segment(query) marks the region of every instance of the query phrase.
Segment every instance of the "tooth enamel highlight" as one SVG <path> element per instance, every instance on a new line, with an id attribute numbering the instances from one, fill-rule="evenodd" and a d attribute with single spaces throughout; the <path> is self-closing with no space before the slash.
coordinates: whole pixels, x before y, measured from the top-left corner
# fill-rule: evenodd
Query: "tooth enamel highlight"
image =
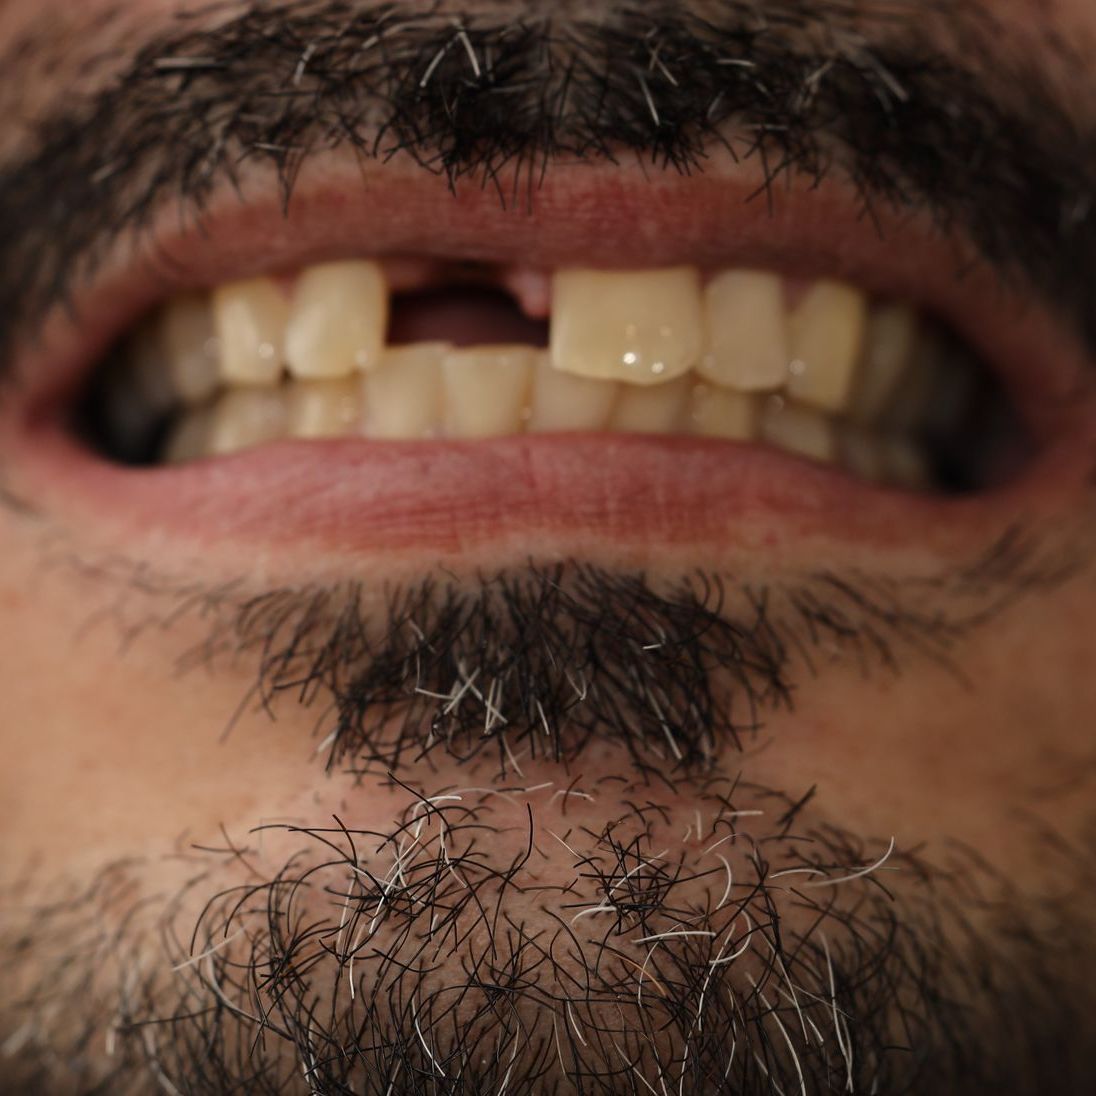
<path id="1" fill-rule="evenodd" d="M 168 376 L 173 390 L 182 402 L 188 405 L 198 405 L 209 399 L 217 389 L 220 379 L 220 346 L 214 330 L 213 316 L 208 299 L 205 295 L 194 293 L 180 296 L 168 304 L 163 313 L 163 331 L 162 336 Z"/>
<path id="2" fill-rule="evenodd" d="M 762 439 L 777 447 L 820 462 L 830 462 L 836 460 L 838 453 L 836 425 L 833 420 L 813 409 L 792 404 L 781 397 L 770 397 L 765 402 L 761 417 L 760 434 Z"/>
<path id="3" fill-rule="evenodd" d="M 539 355 L 534 374 L 531 412 L 526 428 L 531 432 L 595 431 L 606 428 L 620 386 L 612 382 L 593 380 L 561 372 L 553 367 L 547 355 Z"/>
<path id="4" fill-rule="evenodd" d="M 758 434 L 761 405 L 761 400 L 757 397 L 707 383 L 693 385 L 691 411 L 691 433 L 698 436 L 745 441 L 754 439 Z"/>
<path id="5" fill-rule="evenodd" d="M 618 432 L 668 434 L 683 432 L 687 426 L 689 402 L 694 384 L 692 377 L 683 376 L 665 384 L 649 387 L 625 384 L 620 386 L 620 394 L 609 421 L 610 429 Z"/>
<path id="6" fill-rule="evenodd" d="M 527 412 L 536 352 L 528 346 L 505 347 L 487 347 L 451 350 L 443 357 L 441 369 L 445 394 L 446 429 L 449 436 L 460 438 L 486 438 L 520 433 Z"/>
<path id="7" fill-rule="evenodd" d="M 383 350 L 388 322 L 388 288 L 380 266 L 372 262 L 337 262 L 312 267 L 301 275 L 296 284 L 285 335 L 285 354 L 290 373 L 295 377 L 311 379 L 337 379 L 375 366 Z"/>
<path id="8" fill-rule="evenodd" d="M 243 388 L 225 393 L 217 402 L 212 411 L 206 450 L 215 454 L 227 454 L 284 438 L 287 434 L 288 418 L 286 396 L 278 389 Z"/>
<path id="9" fill-rule="evenodd" d="M 213 294 L 214 329 L 220 344 L 220 375 L 225 384 L 238 386 L 272 385 L 281 378 L 284 362 L 284 339 L 289 307 L 280 287 L 270 278 L 258 278 L 220 286 Z"/>
<path id="10" fill-rule="evenodd" d="M 718 385 L 746 392 L 766 392 L 779 390 L 787 381 L 789 360 L 788 323 L 783 282 L 776 275 L 750 271 L 726 271 L 716 276 L 705 289 L 708 342 L 697 369 L 700 375 Z"/>
<path id="11" fill-rule="evenodd" d="M 442 360 L 452 348 L 446 343 L 422 343 L 388 349 L 384 354 L 378 367 L 363 377 L 366 409 L 365 435 L 379 439 L 422 439 L 436 436 L 440 432 L 444 406 L 441 367 Z"/>
<path id="12" fill-rule="evenodd" d="M 848 406 L 864 342 L 867 316 L 866 295 L 849 286 L 834 282 L 819 282 L 810 289 L 791 315 L 787 393 L 793 400 L 833 413 L 841 412 Z"/>
<path id="13" fill-rule="evenodd" d="M 287 386 L 287 427 L 289 436 L 297 438 L 332 438 L 359 433 L 362 416 L 362 387 L 358 378 L 345 378 L 340 380 L 301 381 Z"/>
<path id="14" fill-rule="evenodd" d="M 596 379 L 625 381 L 635 385 L 657 385 L 684 374 L 698 362 L 702 350 L 703 314 L 699 272 L 691 267 L 635 272 L 573 270 L 557 272 L 554 279 L 550 348 L 553 367 L 563 372 Z"/>
<path id="15" fill-rule="evenodd" d="M 916 314 L 909 306 L 895 304 L 880 306 L 872 310 L 867 327 L 863 365 L 858 376 L 852 401 L 851 416 L 856 423 L 865 424 L 878 421 L 893 402 L 905 375 L 912 364 L 919 326 Z"/>

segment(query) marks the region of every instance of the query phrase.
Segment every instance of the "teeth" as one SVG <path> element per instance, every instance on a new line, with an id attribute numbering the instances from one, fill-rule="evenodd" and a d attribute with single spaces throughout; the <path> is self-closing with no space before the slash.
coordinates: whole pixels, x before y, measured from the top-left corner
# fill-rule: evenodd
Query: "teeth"
<path id="1" fill-rule="evenodd" d="M 760 434 L 763 440 L 777 447 L 817 461 L 826 462 L 834 461 L 838 454 L 837 433 L 834 421 L 818 411 L 790 403 L 781 397 L 770 397 L 765 403 L 761 418 Z"/>
<path id="2" fill-rule="evenodd" d="M 913 360 L 919 325 L 916 313 L 908 306 L 898 304 L 881 306 L 872 310 L 866 333 L 864 363 L 859 376 L 852 402 L 851 418 L 863 426 L 880 421 L 892 403 Z"/>
<path id="3" fill-rule="evenodd" d="M 881 441 L 885 476 L 889 481 L 912 490 L 921 490 L 927 488 L 932 481 L 928 462 L 922 449 L 910 439 L 894 437 L 888 437 Z"/>
<path id="4" fill-rule="evenodd" d="M 706 437 L 745 441 L 754 439 L 758 434 L 761 400 L 757 397 L 709 384 L 698 384 L 693 387 L 691 414 L 691 432 L 695 435 Z"/>
<path id="5" fill-rule="evenodd" d="M 620 396 L 610 418 L 610 429 L 620 432 L 641 433 L 683 433 L 688 421 L 689 402 L 694 384 L 692 377 L 684 376 L 656 387 L 644 387 L 626 384 L 620 386 Z"/>
<path id="6" fill-rule="evenodd" d="M 865 295 L 852 287 L 834 282 L 819 282 L 809 291 L 791 315 L 787 394 L 794 400 L 833 413 L 845 410 L 850 400 L 858 363 L 861 358 L 866 326 L 867 302 Z"/>
<path id="7" fill-rule="evenodd" d="M 423 343 L 388 349 L 377 367 L 363 378 L 367 414 L 364 433 L 378 439 L 421 439 L 436 436 L 439 431 L 443 415 L 441 362 L 452 347 L 444 343 Z"/>
<path id="8" fill-rule="evenodd" d="M 527 412 L 536 350 L 526 346 L 504 347 L 487 347 L 453 350 L 444 355 L 441 366 L 446 405 L 446 429 L 451 438 L 486 438 L 520 433 Z"/>
<path id="9" fill-rule="evenodd" d="M 384 275 L 379 264 L 371 262 L 338 262 L 311 267 L 297 281 L 285 335 L 285 353 L 289 370 L 294 377 L 310 379 L 337 379 L 375 366 L 383 350 L 387 328 L 389 295 Z"/>
<path id="10" fill-rule="evenodd" d="M 296 438 L 330 438 L 358 434 L 362 417 L 362 387 L 358 378 L 344 378 L 340 380 L 302 381 L 289 386 L 287 390 L 287 426 L 289 436 Z"/>
<path id="11" fill-rule="evenodd" d="M 595 431 L 603 429 L 607 424 L 620 387 L 616 383 L 588 379 L 561 372 L 553 367 L 547 355 L 540 355 L 535 369 L 531 412 L 527 427 L 530 432 Z"/>
<path id="12" fill-rule="evenodd" d="M 842 463 L 858 477 L 869 482 L 880 482 L 885 478 L 886 472 L 885 457 L 879 439 L 859 427 L 853 427 L 841 432 L 840 441 L 840 452 Z"/>
<path id="13" fill-rule="evenodd" d="M 184 463 L 200 459 L 211 452 L 210 443 L 213 414 L 208 408 L 187 411 L 172 430 L 163 450 L 162 457 L 165 463 L 171 464 Z"/>
<path id="14" fill-rule="evenodd" d="M 213 407 L 207 442 L 207 451 L 214 454 L 225 454 L 282 439 L 287 435 L 288 418 L 286 397 L 277 389 L 244 388 L 224 394 Z"/>
<path id="15" fill-rule="evenodd" d="M 284 362 L 284 338 L 289 306 L 280 287 L 270 278 L 258 278 L 221 286 L 213 292 L 214 327 L 220 344 L 222 380 L 230 386 L 273 385 L 281 378 Z"/>
<path id="16" fill-rule="evenodd" d="M 708 321 L 708 346 L 696 370 L 701 376 L 717 384 L 744 392 L 777 391 L 788 381 L 789 350 L 784 288 L 781 278 L 771 274 L 748 271 L 727 271 L 714 278 L 707 286 L 705 295 Z"/>
<path id="17" fill-rule="evenodd" d="M 587 270 L 560 271 L 554 278 L 551 335 L 551 360 L 556 369 L 588 378 L 624 381 L 640 385 L 657 385 L 687 372 L 698 362 L 702 348 L 703 314 L 699 273 L 691 267 L 639 272 L 614 272 Z"/>
<path id="18" fill-rule="evenodd" d="M 221 352 L 214 328 L 213 317 L 208 298 L 204 295 L 195 293 L 180 296 L 168 304 L 163 313 L 163 342 L 167 371 L 173 391 L 184 404 L 193 406 L 207 401 L 218 388 Z"/>

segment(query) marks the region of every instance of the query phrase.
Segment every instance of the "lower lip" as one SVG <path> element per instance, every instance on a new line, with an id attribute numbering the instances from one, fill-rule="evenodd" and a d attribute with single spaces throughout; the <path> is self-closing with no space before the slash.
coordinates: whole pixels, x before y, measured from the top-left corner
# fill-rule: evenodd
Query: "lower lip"
<path id="1" fill-rule="evenodd" d="M 134 542 L 162 535 L 208 548 L 238 545 L 310 550 L 328 555 L 419 551 L 450 557 L 490 548 L 532 555 L 671 547 L 756 550 L 816 536 L 859 547 L 894 546 L 961 552 L 983 544 L 1006 525 L 1053 507 L 1084 475 L 1077 453 L 1046 452 L 1011 485 L 976 495 L 953 497 L 911 494 L 864 484 L 836 468 L 814 464 L 762 446 L 682 438 L 621 435 L 543 435 L 468 442 L 373 442 L 354 439 L 279 443 L 223 458 L 164 468 L 123 468 L 93 456 L 57 425 L 40 426 L 19 439 L 20 463 L 36 502 L 73 523 L 108 523 Z"/>

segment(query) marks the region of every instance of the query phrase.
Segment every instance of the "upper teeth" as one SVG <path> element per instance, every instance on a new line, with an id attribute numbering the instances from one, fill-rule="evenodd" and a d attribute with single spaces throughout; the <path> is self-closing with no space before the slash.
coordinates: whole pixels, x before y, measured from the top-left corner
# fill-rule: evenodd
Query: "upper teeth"
<path id="1" fill-rule="evenodd" d="M 358 261 L 321 264 L 302 272 L 294 281 L 256 278 L 220 286 L 208 297 L 190 294 L 164 306 L 157 319 L 161 371 L 153 378 L 148 331 L 131 367 L 130 389 L 141 391 L 150 414 L 162 415 L 166 404 L 207 405 L 219 389 L 228 391 L 204 417 L 206 434 L 188 421 L 169 449 L 175 459 L 239 448 L 280 436 L 313 437 L 361 433 L 374 438 L 485 437 L 527 431 L 602 430 L 679 433 L 739 439 L 758 438 L 824 461 L 843 456 L 860 470 L 885 466 L 878 436 L 911 385 L 923 325 L 906 305 L 875 304 L 852 286 L 824 280 L 809 287 L 792 303 L 783 280 L 770 272 L 729 269 L 705 278 L 693 267 L 633 272 L 563 270 L 553 276 L 550 351 L 521 346 L 455 349 L 441 342 L 386 348 L 390 292 L 380 263 Z M 116 417 L 133 414 L 128 401 L 107 393 Z M 899 432 L 907 434 L 919 424 L 905 420 Z M 912 414 L 926 414 L 923 396 Z"/>

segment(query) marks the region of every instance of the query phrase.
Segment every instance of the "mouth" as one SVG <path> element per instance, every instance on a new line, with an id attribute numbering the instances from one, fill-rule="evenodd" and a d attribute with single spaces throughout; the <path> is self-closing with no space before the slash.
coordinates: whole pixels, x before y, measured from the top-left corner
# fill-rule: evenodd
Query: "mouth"
<path id="1" fill-rule="evenodd" d="M 157 230 L 154 251 L 106 270 L 78 303 L 82 323 L 58 320 L 24 372 L 30 378 L 8 413 L 35 495 L 135 531 L 205 541 L 308 544 L 336 554 L 412 548 L 438 553 L 536 542 L 555 551 L 598 536 L 618 547 L 746 543 L 804 535 L 905 544 L 938 537 L 963 549 L 1021 512 L 1037 514 L 1079 483 L 1088 453 L 1091 398 L 1083 353 L 1033 302 L 1023 302 L 989 270 L 968 271 L 931 230 L 906 218 L 866 226 L 840 185 L 790 190 L 772 206 L 744 201 L 748 180 L 712 177 L 655 182 L 619 169 L 558 170 L 527 202 L 508 209 L 484 191 L 449 193 L 439 180 L 386 167 L 353 188 L 328 170 L 303 182 L 284 215 L 262 201 L 210 209 L 201 232 Z"/>

